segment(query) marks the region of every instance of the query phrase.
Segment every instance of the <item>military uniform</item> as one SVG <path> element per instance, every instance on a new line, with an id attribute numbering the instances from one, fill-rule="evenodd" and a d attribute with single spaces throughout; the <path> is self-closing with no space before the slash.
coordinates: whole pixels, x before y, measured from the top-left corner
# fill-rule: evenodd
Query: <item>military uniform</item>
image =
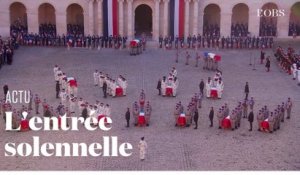
<path id="1" fill-rule="evenodd" d="M 192 114 L 192 110 L 190 105 L 187 106 L 186 115 L 186 119 L 187 127 L 191 125 L 192 123 L 192 116 L 191 118 Z"/>
<path id="2" fill-rule="evenodd" d="M 288 119 L 290 119 L 291 113 L 292 103 L 289 97 L 288 100 L 286 104 L 287 118 Z"/>
<path id="3" fill-rule="evenodd" d="M 174 111 L 175 127 L 176 125 L 177 127 L 177 121 L 180 114 L 180 104 L 176 104 Z"/>
<path id="4" fill-rule="evenodd" d="M 258 131 L 262 131 L 262 127 L 261 124 L 264 120 L 264 115 L 261 110 L 260 110 L 257 116 L 258 130 Z"/>
<path id="5" fill-rule="evenodd" d="M 219 129 L 223 128 L 222 127 L 222 122 L 224 118 L 223 113 L 221 109 L 219 109 L 217 115 L 218 120 L 219 124 Z"/>
<path id="6" fill-rule="evenodd" d="M 36 93 L 34 100 L 35 106 L 35 107 L 36 114 L 39 114 L 39 104 L 41 103 L 40 99 Z"/>
<path id="7" fill-rule="evenodd" d="M 248 103 L 246 99 L 243 104 L 243 118 L 247 118 L 248 114 L 247 111 L 248 113 Z"/>
<path id="8" fill-rule="evenodd" d="M 275 121 L 276 123 L 275 119 L 276 120 L 273 114 L 273 112 L 271 112 L 269 118 L 268 116 L 269 128 L 269 132 L 272 133 L 273 132 L 275 127 L 274 128 L 275 125 Z"/>
<path id="9" fill-rule="evenodd" d="M 237 117 L 235 116 L 237 116 L 235 112 L 233 111 L 231 115 L 230 116 L 231 127 L 232 131 L 235 129 L 237 129 L 236 122 L 237 124 Z"/>
<path id="10" fill-rule="evenodd" d="M 150 119 L 152 110 L 152 108 L 149 102 L 148 101 L 145 109 L 145 112 L 146 126 L 149 126 Z"/>
<path id="11" fill-rule="evenodd" d="M 97 69 L 93 74 L 94 81 L 94 85 L 97 86 L 99 82 L 99 73 Z"/>

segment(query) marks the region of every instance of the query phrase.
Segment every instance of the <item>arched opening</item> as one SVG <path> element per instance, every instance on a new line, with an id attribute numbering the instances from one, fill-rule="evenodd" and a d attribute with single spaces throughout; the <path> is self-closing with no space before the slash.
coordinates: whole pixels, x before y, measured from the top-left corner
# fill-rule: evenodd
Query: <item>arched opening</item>
<path id="1" fill-rule="evenodd" d="M 232 10 L 232 18 L 231 31 L 231 35 L 234 36 L 247 36 L 248 32 L 249 11 L 249 9 L 247 5 L 243 3 L 238 3 L 240 4 L 235 5 Z"/>
<path id="2" fill-rule="evenodd" d="M 220 34 L 220 12 L 221 10 L 219 6 L 215 4 L 210 4 L 206 6 L 204 10 L 203 30 L 203 35 L 206 36 L 219 36 Z"/>
<path id="3" fill-rule="evenodd" d="M 263 5 L 261 14 L 260 21 L 259 35 L 262 36 L 276 36 L 277 34 L 277 17 L 275 16 L 273 17 L 271 13 L 272 13 L 272 9 L 277 9 L 278 11 L 278 7 L 276 4 L 272 3 L 267 3 Z"/>
<path id="4" fill-rule="evenodd" d="M 299 36 L 300 34 L 300 2 L 298 2 L 294 4 L 291 8 L 290 18 L 289 25 L 289 31 L 288 35 L 291 36 L 296 35 L 294 36 Z"/>
<path id="5" fill-rule="evenodd" d="M 40 5 L 38 11 L 39 15 L 38 13 L 39 29 L 39 33 L 42 34 L 52 35 L 52 36 L 56 35 L 56 22 L 55 13 L 55 9 L 52 5 L 48 3 L 43 3 L 45 4 Z"/>
<path id="6" fill-rule="evenodd" d="M 140 4 L 135 10 L 135 35 L 138 36 L 145 35 L 151 37 L 152 35 L 152 11 L 151 7 L 145 4 Z"/>
<path id="7" fill-rule="evenodd" d="M 28 28 L 27 27 L 27 17 L 26 8 L 23 3 L 17 2 L 15 2 L 10 5 L 10 30 L 12 35 L 16 35 L 20 33 L 27 33 Z"/>
<path id="8" fill-rule="evenodd" d="M 79 35 L 83 35 L 84 33 L 84 20 L 83 9 L 80 5 L 76 4 L 72 4 L 68 6 L 67 11 L 67 30 L 68 34 Z"/>

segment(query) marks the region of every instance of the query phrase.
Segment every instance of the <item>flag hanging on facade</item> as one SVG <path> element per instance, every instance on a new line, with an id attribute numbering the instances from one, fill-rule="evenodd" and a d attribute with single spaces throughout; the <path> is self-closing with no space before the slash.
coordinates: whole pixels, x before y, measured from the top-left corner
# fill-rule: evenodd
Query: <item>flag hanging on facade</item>
<path id="1" fill-rule="evenodd" d="M 119 34 L 118 31 L 118 0 L 103 0 L 103 35 L 106 36 L 110 36 L 110 35 L 114 36 Z"/>
<path id="2" fill-rule="evenodd" d="M 183 37 L 184 35 L 184 9 L 185 7 L 184 0 L 170 0 L 170 35 L 173 37 L 180 36 L 178 37 Z"/>

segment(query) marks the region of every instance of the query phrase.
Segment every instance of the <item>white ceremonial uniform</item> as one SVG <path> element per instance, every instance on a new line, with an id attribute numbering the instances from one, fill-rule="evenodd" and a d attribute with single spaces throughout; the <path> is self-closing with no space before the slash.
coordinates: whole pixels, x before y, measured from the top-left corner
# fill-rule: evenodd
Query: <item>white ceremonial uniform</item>
<path id="1" fill-rule="evenodd" d="M 103 85 L 104 81 L 105 81 L 105 77 L 103 73 L 99 73 L 99 85 L 102 89 Z"/>
<path id="2" fill-rule="evenodd" d="M 98 85 L 99 81 L 99 72 L 94 72 L 93 75 L 94 80 L 94 84 L 95 86 Z"/>
<path id="3" fill-rule="evenodd" d="M 179 82 L 177 79 L 174 83 L 174 80 L 172 84 L 173 94 L 174 98 L 177 94 L 177 90 L 179 83 Z"/>
<path id="4" fill-rule="evenodd" d="M 59 81 L 59 84 L 63 83 L 62 82 L 62 74 L 63 74 L 61 70 L 58 70 L 57 73 L 57 80 L 55 81 Z"/>
<path id="5" fill-rule="evenodd" d="M 123 88 L 123 81 L 120 77 L 118 78 L 117 79 L 117 84 Z"/>
<path id="6" fill-rule="evenodd" d="M 106 117 L 110 117 L 111 113 L 111 111 L 110 107 L 105 107 L 104 110 L 104 114 Z"/>
<path id="7" fill-rule="evenodd" d="M 104 106 L 99 105 L 98 109 L 97 107 L 98 110 L 97 111 L 98 115 L 104 115 L 105 112 L 104 109 L 105 111 Z"/>
<path id="8" fill-rule="evenodd" d="M 128 84 L 126 80 L 124 81 L 123 82 L 123 88 L 122 86 L 123 90 L 123 95 L 126 95 L 127 91 L 127 88 Z"/>
<path id="9" fill-rule="evenodd" d="M 175 68 L 172 72 L 173 77 L 177 77 L 177 70 Z"/>
<path id="10" fill-rule="evenodd" d="M 162 80 L 161 83 L 162 94 L 163 96 L 166 95 L 166 82 Z"/>
<path id="11" fill-rule="evenodd" d="M 57 70 L 55 76 L 55 81 L 60 81 L 60 76 L 58 75 L 62 75 L 62 71 L 61 70 Z"/>
<path id="12" fill-rule="evenodd" d="M 144 140 L 140 140 L 138 147 L 139 149 L 140 155 L 140 159 L 143 160 L 145 159 L 146 149 L 148 148 L 147 144 Z"/>
<path id="13" fill-rule="evenodd" d="M 297 74 L 297 66 L 295 62 L 293 65 L 292 63 L 292 68 L 293 78 L 296 79 L 297 77 L 296 78 Z"/>
<path id="14" fill-rule="evenodd" d="M 216 87 L 218 92 L 218 98 L 222 98 L 223 89 L 224 85 L 222 81 L 221 83 L 218 82 Z"/>
<path id="15" fill-rule="evenodd" d="M 112 95 L 114 98 L 116 94 L 116 92 L 117 84 L 113 82 L 111 83 Z"/>
<path id="16" fill-rule="evenodd" d="M 57 70 L 58 72 L 58 67 L 54 67 L 53 71 L 54 73 L 54 77 L 56 80 Z"/>
<path id="17" fill-rule="evenodd" d="M 95 126 L 96 125 L 98 124 L 98 118 L 96 110 L 92 108 L 90 108 L 90 113 L 91 115 L 92 113 L 91 118 L 96 118 L 91 120 Z"/>
<path id="18" fill-rule="evenodd" d="M 210 96 L 211 86 L 211 80 L 210 83 L 206 82 L 206 95 L 209 99 Z"/>

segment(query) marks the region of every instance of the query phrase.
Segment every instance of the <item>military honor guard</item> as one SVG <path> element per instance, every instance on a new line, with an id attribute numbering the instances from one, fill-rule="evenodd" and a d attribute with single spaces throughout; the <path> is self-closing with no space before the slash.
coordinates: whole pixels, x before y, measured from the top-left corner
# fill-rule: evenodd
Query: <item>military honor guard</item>
<path id="1" fill-rule="evenodd" d="M 95 70 L 94 74 L 93 72 L 94 86 L 98 86 L 99 82 L 99 74 L 98 70 Z"/>
<path id="2" fill-rule="evenodd" d="M 144 137 L 142 137 L 138 145 L 139 150 L 140 154 L 140 160 L 143 161 L 145 159 L 146 151 L 148 148 L 146 141 L 145 142 Z"/>

